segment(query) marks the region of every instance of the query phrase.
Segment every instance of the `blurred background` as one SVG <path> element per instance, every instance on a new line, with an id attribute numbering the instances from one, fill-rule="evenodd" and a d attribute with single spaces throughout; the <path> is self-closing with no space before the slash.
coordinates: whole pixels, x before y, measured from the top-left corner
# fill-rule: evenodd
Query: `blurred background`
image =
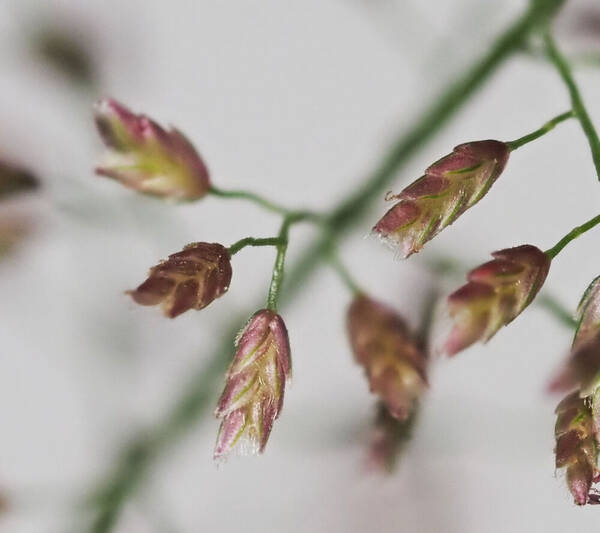
<path id="1" fill-rule="evenodd" d="M 24 239 L 0 261 L 0 403 L 3 421 L 0 442 L 0 532 L 85 532 L 85 498 L 109 474 L 120 449 L 138 432 L 163 420 L 192 378 L 202 375 L 235 315 L 247 316 L 264 297 L 273 261 L 272 249 L 248 249 L 234 259 L 234 280 L 227 296 L 207 309 L 169 321 L 155 308 L 136 307 L 123 292 L 142 282 L 149 267 L 187 243 L 202 240 L 229 244 L 247 235 L 274 235 L 279 219 L 245 203 L 207 198 L 198 203 L 175 205 L 140 196 L 92 173 L 101 148 L 92 121 L 93 100 L 109 95 L 185 132 L 202 152 L 218 187 L 252 189 L 292 206 L 328 209 L 366 178 L 396 137 L 527 5 L 523 0 L 330 0 L 227 2 L 208 0 L 3 0 L 0 4 L 0 157 L 33 172 L 42 188 L 6 202 L 0 208 L 28 219 Z M 323 267 L 283 311 L 293 344 L 294 380 L 264 456 L 234 458 L 217 467 L 211 458 L 218 422 L 210 415 L 223 379 L 210 394 L 207 411 L 158 460 L 123 510 L 116 533 L 257 532 L 587 532 L 600 522 L 597 507 L 575 508 L 561 474 L 554 475 L 554 407 L 558 400 L 544 394 L 546 381 L 568 350 L 572 333 L 541 308 L 533 306 L 485 347 L 476 346 L 454 359 L 433 358 L 428 392 L 412 437 L 391 476 L 367 471 L 366 461 L 376 406 L 360 369 L 352 360 L 343 322 L 350 295 L 331 271 Z M 517 152 L 491 194 L 415 257 L 404 263 L 367 234 L 387 206 L 381 197 L 357 231 L 344 241 L 341 253 L 361 284 L 416 323 L 421 309 L 417 304 L 431 280 L 425 261 L 450 255 L 470 267 L 485 261 L 492 250 L 528 242 L 548 249 L 568 230 L 599 212 L 600 192 L 586 141 L 574 120 Z M 395 192 L 459 142 L 486 138 L 517 139 L 570 107 L 567 92 L 554 70 L 535 54 L 523 52 L 505 64 L 461 111 L 394 179 Z M 557 22 L 557 37 L 565 51 L 578 58 L 576 74 L 593 119 L 600 125 L 600 8 L 595 0 L 570 0 Z M 591 279 L 600 274 L 600 229 L 574 242 L 555 260 L 545 288 L 571 311 Z M 293 230 L 289 259 L 297 257 L 315 230 L 299 226 Z M 443 286 L 448 292 L 462 283 L 462 272 Z"/>

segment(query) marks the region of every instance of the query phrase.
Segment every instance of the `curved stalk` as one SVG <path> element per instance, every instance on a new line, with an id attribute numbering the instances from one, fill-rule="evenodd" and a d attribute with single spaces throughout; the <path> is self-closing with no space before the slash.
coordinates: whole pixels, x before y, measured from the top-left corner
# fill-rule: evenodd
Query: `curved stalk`
<path id="1" fill-rule="evenodd" d="M 244 248 L 248 246 L 256 247 L 265 246 L 275 246 L 279 245 L 281 241 L 278 237 L 266 238 L 259 238 L 247 237 L 238 241 L 229 247 L 228 250 L 230 256 L 233 256 Z"/>
<path id="2" fill-rule="evenodd" d="M 544 40 L 548 57 L 555 66 L 563 80 L 569 92 L 572 104 L 572 108 L 587 138 L 592 154 L 598 180 L 600 180 L 600 140 L 586 108 L 568 62 L 558 49 L 556 45 L 549 29 L 547 29 L 544 35 Z"/>
<path id="3" fill-rule="evenodd" d="M 600 215 L 597 215 L 583 224 L 576 227 L 567 234 L 561 239 L 551 248 L 545 252 L 548 255 L 553 258 L 565 248 L 570 242 L 591 229 L 600 223 Z"/>
<path id="4" fill-rule="evenodd" d="M 537 139 L 552 130 L 555 126 L 564 121 L 575 117 L 575 113 L 571 110 L 555 117 L 549 121 L 537 130 L 518 139 L 506 143 L 511 151 L 513 151 Z"/>
<path id="5" fill-rule="evenodd" d="M 288 289 L 284 295 L 289 300 L 295 292 L 314 271 L 318 263 L 324 258 L 334 238 L 338 240 L 352 227 L 358 224 L 372 202 L 396 175 L 402 166 L 435 134 L 490 77 L 506 59 L 519 50 L 526 39 L 537 26 L 555 14 L 565 0 L 534 0 L 530 6 L 493 44 L 489 51 L 440 96 L 392 147 L 369 178 L 334 208 L 327 218 L 320 236 L 303 254 L 289 277 Z M 166 415 L 139 443 L 151 443 L 152 453 L 145 455 L 142 461 L 118 461 L 99 490 L 110 497 L 95 501 L 91 526 L 83 531 L 93 533 L 109 533 L 115 526 L 119 513 L 159 454 L 163 453 L 180 438 L 206 410 L 214 398 L 219 379 L 231 355 L 231 337 L 243 322 L 235 319 L 234 328 L 226 328 L 223 344 L 215 353 L 205 368 L 201 368 L 188 385 L 182 389 L 180 399 Z M 241 191 L 223 191 L 212 188 L 211 193 L 222 197 L 246 199 L 279 214 L 288 214 L 286 209 L 252 193 Z"/>

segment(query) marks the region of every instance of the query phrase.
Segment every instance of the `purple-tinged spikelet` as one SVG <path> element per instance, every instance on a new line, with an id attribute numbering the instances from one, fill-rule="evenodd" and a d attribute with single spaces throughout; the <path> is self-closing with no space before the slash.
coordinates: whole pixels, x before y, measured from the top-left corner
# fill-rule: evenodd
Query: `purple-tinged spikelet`
<path id="1" fill-rule="evenodd" d="M 173 128 L 166 130 L 145 115 L 136 115 L 115 100 L 107 99 L 99 102 L 96 107 L 95 118 L 99 132 L 108 149 L 105 161 L 95 169 L 98 174 L 116 179 L 126 186 L 143 193 L 180 200 L 194 200 L 203 197 L 208 191 L 210 184 L 209 173 L 203 161 L 193 146 L 182 133 Z"/>
<path id="2" fill-rule="evenodd" d="M 572 390 L 576 388 L 582 398 L 592 395 L 596 389 L 600 386 L 600 332 L 597 332 L 594 336 L 582 342 L 578 342 L 573 348 L 570 353 L 567 360 L 563 365 L 559 372 L 554 377 L 550 383 L 549 388 L 550 392 L 564 392 Z"/>
<path id="3" fill-rule="evenodd" d="M 405 420 L 399 420 L 391 416 L 387 408 L 381 402 L 377 406 L 377 413 L 375 422 L 372 431 L 368 455 L 368 461 L 367 465 L 370 470 L 383 473 L 391 473 L 396 465 L 397 461 L 405 446 L 411 438 L 412 431 L 417 415 L 416 410 L 413 410 L 410 416 Z"/>
<path id="4" fill-rule="evenodd" d="M 578 388 L 581 397 L 591 396 L 600 384 L 600 277 L 593 280 L 584 293 L 577 310 L 577 325 L 571 350 L 566 361 L 550 383 L 549 388 L 551 392 L 565 392 Z"/>
<path id="5" fill-rule="evenodd" d="M 595 278 L 587 288 L 582 297 L 578 307 L 576 315 L 578 320 L 575 336 L 573 343 L 573 347 L 586 342 L 596 335 L 600 330 L 600 276 Z"/>
<path id="6" fill-rule="evenodd" d="M 508 160 L 510 151 L 506 143 L 494 140 L 486 140 L 465 143 L 455 147 L 453 153 L 445 156 L 429 167 L 423 176 L 407 187 L 395 197 L 400 200 L 384 215 L 372 230 L 405 258 L 421 250 L 425 243 L 430 240 L 481 199 L 500 175 Z"/>
<path id="7" fill-rule="evenodd" d="M 354 300 L 348 310 L 347 317 L 347 328 L 355 359 L 365 370 L 371 391 L 377 394 L 392 416 L 399 420 L 405 420 L 411 415 L 416 401 L 427 387 L 426 372 L 426 358 L 417 341 L 400 315 L 386 306 L 364 295 L 359 295 Z"/>
<path id="8" fill-rule="evenodd" d="M 591 488 L 599 473 L 597 468 L 598 454 L 598 443 L 596 439 L 596 433 L 590 406 L 588 401 L 579 397 L 579 392 L 574 392 L 561 401 L 556 410 L 557 417 L 555 429 L 556 443 L 555 453 L 556 459 L 556 468 L 566 468 L 566 476 L 569 489 L 577 505 L 584 505 L 588 502 Z"/>
<path id="9" fill-rule="evenodd" d="M 274 423 L 282 409 L 286 381 L 291 377 L 290 349 L 287 330 L 282 318 L 272 310 L 262 309 L 254 314 L 237 341 L 237 349 L 227 375 L 226 384 L 216 410 L 215 415 L 222 420 L 214 452 L 215 459 L 227 456 L 236 446 L 240 446 L 242 453 L 263 453 Z"/>
<path id="10" fill-rule="evenodd" d="M 148 278 L 134 290 L 128 292 L 137 304 L 144 305 L 153 305 L 162 304 L 164 314 L 171 319 L 190 309 L 200 310 L 227 291 L 232 278 L 232 270 L 228 251 L 221 244 L 200 242 L 187 245 L 182 251 L 170 255 L 168 259 L 151 268 Z"/>
<path id="11" fill-rule="evenodd" d="M 449 296 L 448 301 L 450 314 L 454 322 L 454 326 L 445 344 L 445 350 L 450 355 L 454 355 L 477 341 L 488 342 L 502 326 L 508 324 L 522 312 L 537 294 L 544 282 L 550 267 L 551 258 L 533 245 L 522 245 L 517 247 L 502 250 L 492 253 L 494 259 L 472 270 L 467 276 L 468 282 Z"/>

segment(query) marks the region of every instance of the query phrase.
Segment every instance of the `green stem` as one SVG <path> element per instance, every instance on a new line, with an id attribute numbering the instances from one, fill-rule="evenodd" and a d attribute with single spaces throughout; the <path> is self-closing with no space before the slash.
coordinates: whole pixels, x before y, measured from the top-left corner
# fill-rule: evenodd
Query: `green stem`
<path id="1" fill-rule="evenodd" d="M 600 223 L 600 215 L 597 215 L 583 224 L 576 227 L 567 234 L 551 248 L 545 252 L 548 255 L 553 258 L 568 244 L 573 240 L 594 227 Z"/>
<path id="2" fill-rule="evenodd" d="M 244 248 L 248 246 L 257 246 L 255 247 L 264 246 L 276 246 L 280 244 L 280 240 L 278 237 L 266 238 L 260 238 L 246 237 L 236 242 L 228 248 L 229 255 L 232 256 Z"/>
<path id="3" fill-rule="evenodd" d="M 281 287 L 283 283 L 285 260 L 289 239 L 289 227 L 296 221 L 293 216 L 288 216 L 284 218 L 278 237 L 277 254 L 273 269 L 272 276 L 267 299 L 267 308 L 273 311 L 277 311 Z"/>
<path id="4" fill-rule="evenodd" d="M 294 217 L 301 215 L 301 219 L 318 224 L 325 224 L 326 222 L 323 216 L 313 211 L 307 210 L 295 210 L 287 208 L 250 191 L 238 190 L 225 190 L 210 186 L 209 193 L 222 198 L 246 200 L 252 202 L 268 211 L 285 216 Z"/>
<path id="5" fill-rule="evenodd" d="M 573 70 L 580 67 L 590 67 L 594 68 L 600 66 L 600 53 L 592 50 L 588 50 L 564 56 L 567 62 Z M 543 47 L 539 47 L 532 44 L 527 44 L 522 50 L 523 53 L 535 60 L 548 61 L 548 56 Z"/>
<path id="6" fill-rule="evenodd" d="M 571 69 L 567 61 L 558 49 L 553 39 L 549 29 L 547 29 L 544 35 L 544 39 L 546 48 L 546 52 L 550 60 L 555 66 L 567 87 L 570 95 L 573 110 L 580 123 L 589 143 L 598 179 L 600 180 L 600 140 L 597 132 L 592 122 L 585 106 L 578 87 L 573 76 Z"/>
<path id="7" fill-rule="evenodd" d="M 569 311 L 554 297 L 546 293 L 537 296 L 536 303 L 545 309 L 561 323 L 570 329 L 575 329 L 577 322 Z"/>
<path id="8" fill-rule="evenodd" d="M 151 441 L 141 438 L 136 440 L 127 447 L 120 458 L 114 476 L 93 495 L 90 502 L 97 508 L 98 512 L 93 518 L 89 531 L 93 533 L 105 533 L 110 531 L 115 527 L 123 503 L 137 487 L 142 479 L 153 456 L 153 447 Z"/>
<path id="9" fill-rule="evenodd" d="M 498 37 L 486 54 L 480 59 L 443 93 L 439 99 L 424 113 L 392 147 L 369 178 L 337 206 L 329 217 L 330 230 L 306 249 L 289 275 L 290 282 L 285 297 L 289 298 L 296 289 L 305 286 L 306 280 L 314 271 L 317 264 L 324 256 L 333 238 L 339 239 L 353 227 L 359 223 L 373 201 L 389 184 L 404 165 L 424 144 L 441 131 L 442 127 L 483 84 L 507 58 L 519 50 L 533 30 L 541 24 L 545 24 L 558 10 L 564 4 L 564 0 L 537 0 L 532 2 L 526 12 Z"/>
<path id="10" fill-rule="evenodd" d="M 202 365 L 192 375 L 174 404 L 164 418 L 145 434 L 140 436 L 130 443 L 118 457 L 113 468 L 99 486 L 93 490 L 89 502 L 91 509 L 90 525 L 84 531 L 91 533 L 109 533 L 114 529 L 122 509 L 126 502 L 143 482 L 156 459 L 177 441 L 207 410 L 222 384 L 222 378 L 230 361 L 233 344 L 232 340 L 243 326 L 253 311 L 249 309 L 232 319 L 231 327 L 223 333 L 223 338 L 215 351 L 215 355 L 207 363 Z"/>
<path id="11" fill-rule="evenodd" d="M 302 255 L 288 280 L 285 296 L 290 300 L 293 294 L 313 272 L 329 247 L 333 237 L 339 237 L 359 223 L 373 201 L 389 183 L 406 162 L 429 140 L 440 131 L 442 127 L 483 84 L 509 56 L 516 52 L 537 25 L 553 15 L 563 5 L 563 0 L 537 0 L 498 38 L 487 53 L 479 60 L 430 107 L 394 145 L 370 177 L 337 206 L 328 218 L 334 224 L 324 226 L 322 236 Z M 180 438 L 208 408 L 216 393 L 219 377 L 226 368 L 231 355 L 231 340 L 242 322 L 235 320 L 232 328 L 225 328 L 223 343 L 210 360 L 207 368 L 202 367 L 186 387 L 182 389 L 178 403 L 150 431 L 148 438 L 152 442 L 157 441 L 150 459 L 137 463 L 137 467 L 129 469 L 126 477 L 138 479 L 147 473 L 158 455 L 162 454 Z M 95 508 L 96 523 L 104 523 L 105 527 L 85 530 L 96 533 L 110 533 L 121 510 L 137 484 L 126 483 L 123 478 L 123 466 L 117 464 L 107 480 L 105 487 L 114 489 L 123 484 L 128 486 L 129 490 L 117 490 L 115 496 L 108 502 Z M 238 196 L 236 192 L 232 194 L 212 188 L 211 193 L 225 197 L 238 197 L 251 200 L 279 213 L 283 213 L 280 206 L 260 198 L 255 198 L 254 194 Z M 109 522 L 103 520 L 110 516 Z"/>
<path id="12" fill-rule="evenodd" d="M 511 151 L 515 150 L 537 139 L 552 130 L 558 124 L 564 121 L 575 117 L 574 111 L 568 111 L 557 116 L 550 120 L 537 130 L 520 138 L 506 143 Z"/>
<path id="13" fill-rule="evenodd" d="M 287 208 L 250 191 L 238 190 L 225 190 L 210 186 L 209 193 L 222 198 L 247 200 L 256 204 L 268 211 L 293 219 L 293 223 L 300 221 L 308 221 L 320 225 L 326 226 L 328 222 L 325 217 L 315 211 L 307 210 L 295 210 Z"/>
<path id="14" fill-rule="evenodd" d="M 291 210 L 259 195 L 251 191 L 237 190 L 226 190 L 220 189 L 212 185 L 209 189 L 209 193 L 222 198 L 247 200 L 256 204 L 267 210 L 278 214 L 285 215 L 289 214 Z"/>
<path id="15" fill-rule="evenodd" d="M 309 211 L 298 211 L 296 212 L 291 212 L 284 217 L 278 237 L 274 239 L 278 242 L 276 242 L 277 254 L 273 269 L 271 281 L 269 288 L 267 300 L 267 308 L 277 312 L 284 275 L 285 260 L 289 239 L 289 230 L 292 225 L 307 220 L 313 220 L 314 214 Z"/>
<path id="16" fill-rule="evenodd" d="M 267 300 L 267 308 L 273 311 L 277 311 L 281 289 L 283 283 L 284 275 L 285 260 L 289 239 L 289 230 L 291 226 L 299 222 L 312 218 L 312 212 L 299 211 L 289 213 L 283 220 L 278 237 L 276 239 L 277 254 L 273 269 L 271 282 L 269 288 Z"/>
<path id="17" fill-rule="evenodd" d="M 329 260 L 330 264 L 339 276 L 340 279 L 349 290 L 355 296 L 363 292 L 358 284 L 354 279 L 347 268 L 341 260 L 338 253 L 332 247 L 329 251 Z"/>

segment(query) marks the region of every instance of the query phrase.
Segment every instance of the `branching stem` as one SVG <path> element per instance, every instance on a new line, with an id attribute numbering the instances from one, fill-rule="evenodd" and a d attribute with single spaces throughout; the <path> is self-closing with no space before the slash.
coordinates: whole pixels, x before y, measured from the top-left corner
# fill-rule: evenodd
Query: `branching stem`
<path id="1" fill-rule="evenodd" d="M 570 95 L 573 111 L 578 119 L 587 138 L 592 154 L 593 160 L 596 170 L 597 177 L 600 181 L 600 140 L 583 101 L 580 91 L 574 78 L 569 64 L 565 58 L 558 49 L 551 34 L 549 27 L 544 34 L 544 40 L 548 57 L 555 66 L 567 87 Z"/>
<path id="2" fill-rule="evenodd" d="M 517 52 L 534 29 L 551 18 L 563 4 L 565 0 L 534 0 L 523 14 L 499 36 L 485 55 L 481 58 L 440 96 L 391 148 L 372 174 L 324 217 L 312 212 L 304 212 L 305 219 L 321 224 L 322 230 L 320 237 L 307 249 L 290 275 L 286 295 L 288 300 L 326 256 L 331 243 L 340 239 L 353 226 L 359 223 L 371 203 L 397 174 L 401 167 L 429 140 L 436 134 L 461 107 L 490 77 L 504 61 Z M 113 530 L 121 510 L 157 457 L 176 441 L 206 410 L 215 393 L 215 384 L 226 366 L 231 353 L 231 333 L 240 327 L 239 321 L 235 320 L 234 328 L 226 328 L 223 344 L 209 361 L 181 392 L 179 401 L 155 427 L 151 428 L 141 443 L 151 443 L 151 453 L 141 453 L 142 459 L 119 461 L 102 485 L 100 490 L 106 497 L 96 501 L 90 527 L 84 531 L 96 533 L 108 533 Z M 289 227 L 293 223 L 289 217 L 292 213 L 289 209 L 249 191 L 226 191 L 212 187 L 209 192 L 218 197 L 247 200 L 285 217 L 279 238 L 285 238 L 285 244 L 279 243 L 273 278 L 269 292 L 269 305 L 278 307 Z"/>
<path id="3" fill-rule="evenodd" d="M 355 280 L 346 266 L 342 261 L 338 253 L 332 246 L 329 250 L 329 263 L 336 272 L 343 283 L 350 291 L 353 295 L 357 295 L 363 292 L 358 284 Z"/>
<path id="4" fill-rule="evenodd" d="M 332 239 L 339 240 L 347 232 L 361 221 L 371 203 L 393 179 L 401 168 L 426 142 L 430 140 L 461 107 L 510 56 L 519 51 L 531 33 L 547 23 L 564 4 L 564 0 L 533 0 L 526 11 L 496 39 L 489 50 L 454 82 L 440 96 L 408 129 L 390 149 L 368 179 L 360 185 L 335 207 L 328 218 L 330 231 L 323 235 L 308 247 L 288 276 L 289 282 L 285 298 L 291 298 L 294 291 L 305 285 L 305 281 L 314 271 L 316 266 L 324 257 Z"/>
<path id="5" fill-rule="evenodd" d="M 573 317 L 573 315 L 553 296 L 547 293 L 543 293 L 536 298 L 536 303 L 545 309 L 561 323 L 570 329 L 575 329 L 577 322 Z"/>
<path id="6" fill-rule="evenodd" d="M 258 205 L 266 210 L 282 215 L 287 215 L 290 211 L 289 209 L 279 204 L 250 191 L 240 190 L 225 190 L 217 188 L 214 185 L 209 188 L 209 194 L 223 198 L 232 199 L 239 199 L 249 201 Z"/>
<path id="7" fill-rule="evenodd" d="M 560 253 L 565 246 L 578 237 L 591 229 L 600 223 L 600 215 L 597 215 L 581 225 L 576 227 L 572 230 L 556 243 L 553 247 L 546 251 L 546 254 L 553 258 Z"/>
<path id="8" fill-rule="evenodd" d="M 310 212 L 291 212 L 283 220 L 279 234 L 276 240 L 277 253 L 275 263 L 273 268 L 272 277 L 268 293 L 267 302 L 267 308 L 274 311 L 278 309 L 279 298 L 284 277 L 285 260 L 289 239 L 289 230 L 292 225 L 305 220 L 311 217 Z"/>
<path id="9" fill-rule="evenodd" d="M 228 248 L 229 256 L 233 256 L 244 248 L 250 246 L 254 247 L 269 246 L 278 246 L 281 242 L 279 238 L 280 237 L 262 238 L 246 237 L 236 242 Z"/>
<path id="10" fill-rule="evenodd" d="M 552 130 L 555 126 L 564 121 L 575 117 L 574 111 L 568 111 L 553 118 L 537 130 L 518 139 L 506 143 L 509 147 L 511 151 L 515 150 L 537 139 Z"/>
<path id="11" fill-rule="evenodd" d="M 297 216 L 299 212 L 303 214 L 303 220 L 308 220 L 315 223 L 323 223 L 323 217 L 315 212 L 306 210 L 300 211 L 287 208 L 262 196 L 250 191 L 242 190 L 226 190 L 220 189 L 214 186 L 210 186 L 209 193 L 220 198 L 245 200 L 253 203 L 268 211 L 284 216 Z"/>

